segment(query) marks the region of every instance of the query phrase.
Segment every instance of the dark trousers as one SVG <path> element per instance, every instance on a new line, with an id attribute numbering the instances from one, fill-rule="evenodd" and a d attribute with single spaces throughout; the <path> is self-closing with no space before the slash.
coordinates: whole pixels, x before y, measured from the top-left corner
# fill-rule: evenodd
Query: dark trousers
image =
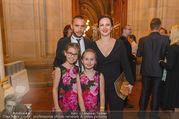
<path id="1" fill-rule="evenodd" d="M 159 109 L 159 105 L 160 89 L 161 81 L 161 77 L 157 77 L 142 75 L 142 88 L 139 104 L 140 110 L 146 110 L 150 96 L 150 94 L 152 94 L 152 98 L 150 107 L 152 111 L 158 111 Z"/>
<path id="2" fill-rule="evenodd" d="M 160 98 L 159 102 L 162 109 L 165 109 L 164 105 L 165 91 L 165 82 L 163 81 L 162 80 L 161 85 L 160 91 L 161 89 L 160 94 Z"/>
<path id="3" fill-rule="evenodd" d="M 134 59 L 133 62 L 131 64 L 131 68 L 134 80 L 135 82 L 136 80 L 136 61 Z"/>
<path id="4" fill-rule="evenodd" d="M 124 101 L 119 97 L 115 91 L 116 90 L 111 90 L 113 91 L 106 91 L 105 94 L 105 108 L 107 111 L 107 103 L 109 103 L 110 112 L 111 118 L 112 119 L 116 119 L 116 117 L 119 119 L 123 119 L 123 103 Z M 108 117 L 109 119 L 109 116 Z"/>

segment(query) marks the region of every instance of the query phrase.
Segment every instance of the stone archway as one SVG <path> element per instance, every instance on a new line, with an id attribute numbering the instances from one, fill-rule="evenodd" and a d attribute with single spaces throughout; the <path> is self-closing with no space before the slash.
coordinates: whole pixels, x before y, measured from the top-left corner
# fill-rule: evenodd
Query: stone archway
<path id="1" fill-rule="evenodd" d="M 90 20 L 90 24 L 89 25 L 91 26 L 96 23 L 97 23 L 98 19 L 100 16 L 105 14 L 111 16 L 113 18 L 114 26 L 113 34 L 114 38 L 119 38 L 120 33 L 121 24 L 126 24 L 127 18 L 127 0 L 73 0 L 72 2 L 73 12 L 72 10 L 73 18 L 76 15 L 82 15 L 85 19 L 86 20 Z M 92 29 L 90 29 L 90 30 L 86 32 L 86 37 L 89 38 L 92 33 Z"/>

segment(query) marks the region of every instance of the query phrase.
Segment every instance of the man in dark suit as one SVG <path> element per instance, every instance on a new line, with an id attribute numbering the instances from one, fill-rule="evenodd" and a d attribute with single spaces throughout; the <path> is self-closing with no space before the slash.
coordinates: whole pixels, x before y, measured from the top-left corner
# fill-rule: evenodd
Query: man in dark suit
<path id="1" fill-rule="evenodd" d="M 150 94 L 152 94 L 151 106 L 150 106 L 152 111 L 155 111 L 155 113 L 151 113 L 150 115 L 152 119 L 153 117 L 151 116 L 157 116 L 153 118 L 159 118 L 158 116 L 159 104 L 159 100 L 160 88 L 162 76 L 162 69 L 159 65 L 159 61 L 164 59 L 167 46 L 169 45 L 169 37 L 167 36 L 161 35 L 160 36 L 159 31 L 161 27 L 161 20 L 158 18 L 153 18 L 151 22 L 150 21 L 151 34 L 149 34 L 149 35 L 139 39 L 139 43 L 137 53 L 137 57 L 142 57 L 141 71 L 142 77 L 142 89 L 139 103 L 140 109 L 139 113 L 138 114 L 141 118 L 146 116 L 145 115 L 145 113 L 141 114 L 140 112 L 145 111 L 149 100 Z"/>
<path id="2" fill-rule="evenodd" d="M 89 48 L 90 44 L 93 42 L 88 39 L 83 37 L 82 36 L 84 32 L 86 23 L 83 17 L 81 16 L 75 16 L 72 20 L 71 29 L 72 27 L 73 32 L 71 36 L 64 39 L 58 41 L 56 53 L 56 55 L 53 65 L 54 63 L 53 67 L 54 69 L 62 64 L 66 61 L 66 59 L 63 53 L 63 52 L 65 48 L 68 43 L 78 43 L 80 45 L 81 51 L 81 55 L 85 50 L 85 49 Z M 55 72 L 53 70 L 52 75 L 53 80 L 54 78 Z M 80 66 L 79 65 L 79 60 L 76 65 Z"/>
<path id="3" fill-rule="evenodd" d="M 122 26 L 121 30 L 122 34 L 120 38 L 118 39 L 122 40 L 126 48 L 128 59 L 128 60 L 130 64 L 131 70 L 134 68 L 132 68 L 133 64 L 133 60 L 135 60 L 135 56 L 132 54 L 132 50 L 131 45 L 128 40 L 128 36 L 130 36 L 132 31 L 131 26 L 129 25 L 124 25 L 126 26 Z M 124 101 L 124 107 L 129 108 L 133 108 L 133 105 L 127 103 L 128 99 L 127 97 Z"/>

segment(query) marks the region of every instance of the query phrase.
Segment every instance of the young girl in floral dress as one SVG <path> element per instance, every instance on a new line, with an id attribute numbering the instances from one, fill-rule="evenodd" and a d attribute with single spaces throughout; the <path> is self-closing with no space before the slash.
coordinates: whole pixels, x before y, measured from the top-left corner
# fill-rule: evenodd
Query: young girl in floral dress
<path id="1" fill-rule="evenodd" d="M 79 56 L 80 52 L 80 46 L 76 43 L 69 43 L 66 47 L 64 53 L 64 54 L 66 57 L 66 62 L 61 65 L 57 68 L 55 70 L 55 78 L 53 82 L 53 91 L 54 111 L 59 112 L 63 112 L 63 114 L 66 114 L 68 112 L 75 112 L 78 110 L 77 95 L 77 83 L 76 78 L 79 71 L 79 68 L 73 64 L 77 63 L 76 62 Z"/>
<path id="2" fill-rule="evenodd" d="M 80 108 L 82 112 L 89 112 L 104 111 L 105 101 L 104 84 L 104 78 L 102 73 L 98 73 L 100 72 L 94 70 L 94 67 L 96 63 L 96 53 L 92 49 L 88 49 L 82 54 L 81 61 L 85 68 L 85 70 L 78 75 L 77 78 L 77 79 L 78 99 Z"/>

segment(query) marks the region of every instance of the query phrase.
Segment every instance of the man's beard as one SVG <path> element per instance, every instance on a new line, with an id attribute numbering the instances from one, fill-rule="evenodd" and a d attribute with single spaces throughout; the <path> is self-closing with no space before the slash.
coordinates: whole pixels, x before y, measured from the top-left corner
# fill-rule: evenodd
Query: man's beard
<path id="1" fill-rule="evenodd" d="M 80 36 L 76 36 L 78 35 L 74 32 L 73 31 L 74 36 L 78 38 L 81 38 L 83 34 Z"/>

